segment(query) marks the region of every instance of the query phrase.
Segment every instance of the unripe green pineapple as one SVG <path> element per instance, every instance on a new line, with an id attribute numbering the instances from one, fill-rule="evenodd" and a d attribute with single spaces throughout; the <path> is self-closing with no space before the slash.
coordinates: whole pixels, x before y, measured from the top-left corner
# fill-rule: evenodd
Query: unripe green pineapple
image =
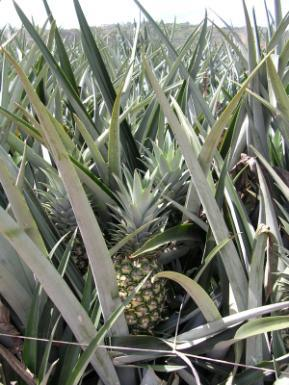
<path id="1" fill-rule="evenodd" d="M 148 171 L 142 178 L 136 170 L 132 177 L 126 170 L 125 174 L 125 183 L 118 181 L 119 190 L 116 195 L 120 205 L 112 207 L 112 214 L 116 221 L 113 227 L 113 232 L 112 237 L 115 244 L 127 235 L 132 233 L 145 224 L 153 222 L 126 244 L 114 258 L 118 284 L 121 297 L 124 301 L 131 292 L 145 277 L 151 271 L 151 276 L 126 308 L 125 314 L 132 333 L 151 333 L 155 327 L 162 319 L 166 304 L 167 291 L 164 280 L 157 280 L 153 282 L 152 277 L 161 270 L 157 257 L 157 253 L 152 253 L 133 258 L 132 253 L 139 249 L 149 237 L 159 231 L 164 227 L 168 217 L 163 212 L 163 205 L 160 199 L 160 192 L 158 188 L 153 188 L 153 176 Z"/>
<path id="2" fill-rule="evenodd" d="M 135 297 L 126 308 L 125 314 L 128 325 L 133 333 L 152 333 L 154 328 L 161 320 L 164 314 L 166 299 L 166 290 L 164 280 L 158 280 L 152 283 L 152 278 L 149 278 L 142 287 Z M 137 285 L 140 281 L 144 279 L 149 272 L 152 272 L 152 276 L 160 271 L 160 267 L 154 257 L 149 257 L 143 256 L 139 258 L 131 258 L 128 256 L 119 255 L 114 259 L 120 296 L 122 300 L 125 300 L 130 293 Z"/>

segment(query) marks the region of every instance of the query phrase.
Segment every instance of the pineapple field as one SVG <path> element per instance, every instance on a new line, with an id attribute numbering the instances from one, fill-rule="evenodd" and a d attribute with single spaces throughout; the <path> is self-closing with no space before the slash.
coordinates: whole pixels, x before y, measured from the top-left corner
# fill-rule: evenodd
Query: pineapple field
<path id="1" fill-rule="evenodd" d="M 206 17 L 196 26 L 191 26 L 180 43 L 177 24 L 158 23 L 138 0 L 134 0 L 143 16 L 128 28 L 118 25 L 112 34 L 89 27 L 81 0 L 70 1 L 79 22 L 79 31 L 67 37 L 57 25 L 47 0 L 41 0 L 48 16 L 44 27 L 31 22 L 19 5 L 12 1 L 23 28 L 16 30 L 6 27 L 0 33 L 0 384 L 55 385 L 289 385 L 289 14 L 282 14 L 282 0 L 264 3 L 268 26 L 259 26 L 256 14 L 243 2 L 245 37 L 221 18 L 222 28 Z"/>

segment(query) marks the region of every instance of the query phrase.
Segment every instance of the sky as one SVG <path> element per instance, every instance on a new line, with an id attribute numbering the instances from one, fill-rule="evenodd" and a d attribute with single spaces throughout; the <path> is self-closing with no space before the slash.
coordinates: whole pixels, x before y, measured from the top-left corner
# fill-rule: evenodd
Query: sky
<path id="1" fill-rule="evenodd" d="M 209 17 L 215 21 L 219 20 L 213 11 L 234 26 L 240 26 L 244 25 L 244 16 L 241 0 L 140 0 L 141 3 L 156 20 L 163 20 L 167 22 L 172 22 L 175 16 L 178 22 L 188 22 L 196 24 L 202 21 L 206 8 L 208 11 Z M 122 23 L 139 18 L 139 10 L 133 0 L 79 0 L 88 21 L 91 26 L 116 23 Z M 77 28 L 78 26 L 73 4 L 73 0 L 47 0 L 58 25 L 63 28 Z M 42 0 L 17 0 L 18 4 L 29 18 L 32 17 L 37 24 L 41 25 L 45 22 L 46 16 L 43 5 Z M 19 19 L 13 6 L 12 0 L 0 0 L 0 26 L 2 27 L 6 24 L 10 24 L 13 26 L 20 26 Z M 258 22 L 259 25 L 266 25 L 264 5 L 264 0 L 247 0 L 246 2 L 249 9 L 255 8 Z M 282 0 L 283 14 L 289 11 L 289 0 Z M 274 0 L 267 0 L 268 7 L 274 13 Z"/>

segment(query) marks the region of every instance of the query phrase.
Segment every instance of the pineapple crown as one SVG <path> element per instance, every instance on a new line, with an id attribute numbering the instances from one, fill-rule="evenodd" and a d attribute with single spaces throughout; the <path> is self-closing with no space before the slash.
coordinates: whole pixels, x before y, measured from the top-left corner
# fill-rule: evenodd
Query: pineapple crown
<path id="1" fill-rule="evenodd" d="M 46 170 L 42 170 L 47 178 L 47 182 L 42 184 L 45 190 L 38 190 L 38 193 L 41 197 L 42 204 L 45 209 L 49 215 L 56 227 L 60 232 L 61 234 L 74 229 L 77 225 L 76 221 L 68 196 L 63 183 L 60 177 L 56 174 L 51 173 Z"/>
<path id="2" fill-rule="evenodd" d="M 165 186 L 169 185 L 167 195 L 178 202 L 182 200 L 186 194 L 188 186 L 189 174 L 181 151 L 176 144 L 176 142 L 172 139 L 169 131 L 167 131 L 163 143 L 161 144 L 157 141 L 152 143 L 153 149 L 152 153 L 147 153 L 145 160 L 147 166 L 151 173 L 155 173 L 155 179 L 157 183 L 160 183 Z"/>
<path id="3" fill-rule="evenodd" d="M 167 221 L 167 215 L 164 215 L 164 204 L 161 198 L 162 191 L 159 185 L 154 187 L 154 180 L 156 172 L 151 174 L 148 170 L 143 176 L 139 171 L 135 170 L 132 176 L 127 169 L 124 169 L 124 182 L 116 178 L 118 186 L 118 190 L 115 194 L 119 204 L 111 206 L 112 217 L 117 221 L 112 224 L 112 239 L 115 244 L 127 235 L 132 233 L 144 225 L 154 221 L 125 245 L 122 251 L 130 253 L 134 251 L 138 248 L 152 235 L 164 228 Z"/>
<path id="4" fill-rule="evenodd" d="M 44 207 L 53 207 L 58 208 L 58 205 L 63 206 L 70 205 L 68 196 L 63 183 L 61 179 L 57 174 L 53 174 L 46 170 L 42 169 L 43 175 L 44 173 L 47 179 L 47 182 L 43 182 L 39 183 L 43 186 L 43 190 L 39 189 L 38 190 L 39 195 L 41 196 Z"/>

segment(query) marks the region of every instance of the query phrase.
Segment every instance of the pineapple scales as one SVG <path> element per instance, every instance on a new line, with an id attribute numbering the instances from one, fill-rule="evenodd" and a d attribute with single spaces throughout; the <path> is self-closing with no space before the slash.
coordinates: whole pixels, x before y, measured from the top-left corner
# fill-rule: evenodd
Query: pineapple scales
<path id="1" fill-rule="evenodd" d="M 149 237 L 162 229 L 166 225 L 167 217 L 163 212 L 163 205 L 160 198 L 160 191 L 158 187 L 154 187 L 154 177 L 148 172 L 143 176 L 136 170 L 132 176 L 128 171 L 124 169 L 124 182 L 117 180 L 118 189 L 116 196 L 119 203 L 109 207 L 112 219 L 108 229 L 111 244 L 115 244 L 144 225 L 149 224 L 133 238 L 113 257 L 121 299 L 125 299 L 144 277 L 151 271 L 150 277 L 138 292 L 135 297 L 126 308 L 125 313 L 128 324 L 132 333 L 151 334 L 154 328 L 162 319 L 166 302 L 166 292 L 165 281 L 160 279 L 153 282 L 152 277 L 161 270 L 157 260 L 157 253 L 131 258 L 132 253 L 142 246 Z M 77 226 L 69 200 L 61 181 L 53 181 L 49 177 L 49 185 L 47 190 L 43 195 L 45 201 L 44 205 L 49 216 L 61 235 L 74 230 Z M 87 257 L 79 235 L 76 241 L 72 257 L 76 265 L 83 274 L 87 268 Z"/>

